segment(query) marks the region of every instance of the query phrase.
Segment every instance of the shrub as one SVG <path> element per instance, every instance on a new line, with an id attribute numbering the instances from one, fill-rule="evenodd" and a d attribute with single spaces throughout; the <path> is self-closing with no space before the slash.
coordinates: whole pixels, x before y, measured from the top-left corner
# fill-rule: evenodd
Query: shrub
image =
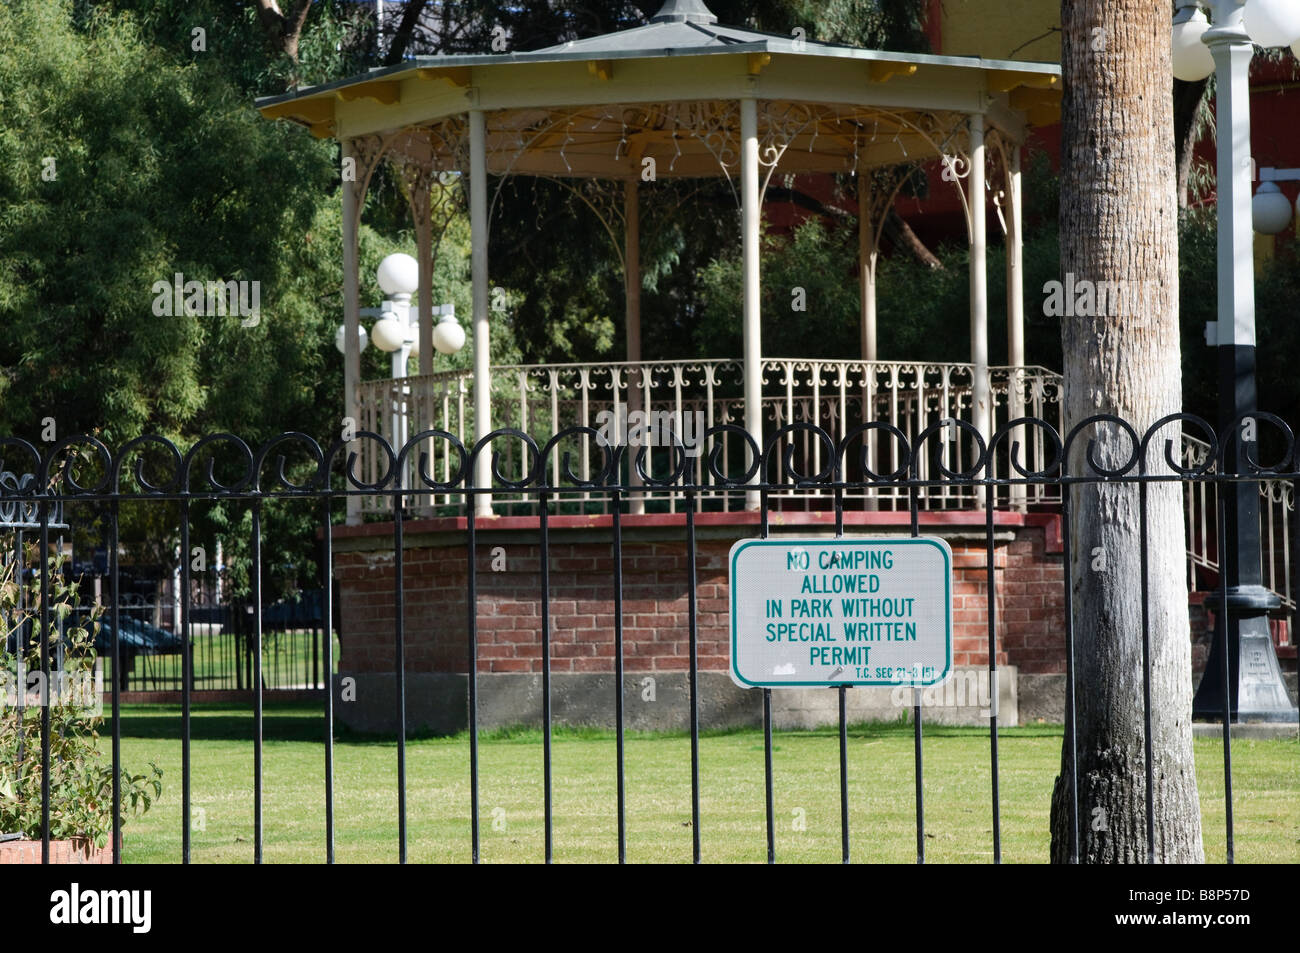
<path id="1" fill-rule="evenodd" d="M 112 835 L 112 765 L 104 763 L 97 739 L 103 720 L 95 678 L 95 640 L 103 607 L 98 604 L 80 613 L 78 583 L 64 579 L 62 554 L 49 555 L 50 612 L 44 628 L 51 660 L 62 645 L 62 667 L 39 692 L 49 705 L 50 761 L 50 838 L 88 837 L 98 848 L 106 847 Z M 0 698 L 0 832 L 20 833 L 33 840 L 42 836 L 41 703 L 19 710 L 14 704 L 17 692 L 32 688 L 31 677 L 39 678 L 41 625 L 39 572 L 32 572 L 29 579 L 18 578 L 14 559 L 0 569 L 0 674 L 5 692 Z M 150 762 L 150 772 L 134 775 L 122 770 L 120 790 L 124 817 L 145 813 L 162 791 L 162 770 Z M 38 565 L 39 550 L 30 544 L 23 564 Z"/>

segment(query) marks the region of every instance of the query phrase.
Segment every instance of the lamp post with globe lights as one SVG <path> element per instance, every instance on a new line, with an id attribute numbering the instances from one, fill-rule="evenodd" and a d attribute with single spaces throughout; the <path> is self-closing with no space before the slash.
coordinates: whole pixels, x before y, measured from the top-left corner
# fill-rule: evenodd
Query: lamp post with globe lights
<path id="1" fill-rule="evenodd" d="M 1179 0 L 1172 31 L 1173 74 L 1184 82 L 1216 77 L 1218 319 L 1206 334 L 1218 352 L 1219 418 L 1221 433 L 1237 428 L 1222 458 L 1225 473 L 1250 473 L 1247 458 L 1258 459 L 1257 426 L 1251 415 L 1257 410 L 1253 224 L 1276 225 L 1280 192 L 1274 184 L 1252 198 L 1254 164 L 1250 154 L 1249 71 L 1255 43 L 1266 47 L 1300 45 L 1300 4 L 1292 0 Z M 1232 715 L 1235 720 L 1287 721 L 1295 718 L 1268 628 L 1267 613 L 1278 605 L 1278 598 L 1263 585 L 1258 487 L 1249 481 L 1220 484 L 1224 507 L 1226 551 L 1219 554 L 1221 591 L 1215 605 L 1226 603 L 1228 613 L 1217 612 L 1214 639 L 1205 673 L 1193 701 L 1194 717 L 1219 718 L 1229 703 L 1223 694 L 1227 683 Z"/>
<path id="2" fill-rule="evenodd" d="M 381 350 L 391 354 L 391 375 L 394 380 L 402 380 L 408 376 L 409 357 L 418 345 L 418 325 L 412 321 L 410 301 L 418 286 L 418 262 L 408 254 L 396 253 L 383 258 L 375 276 L 385 299 L 380 307 L 359 309 L 360 316 L 377 318 L 368 336 L 365 327 L 358 325 L 358 351 L 364 351 L 370 341 Z M 433 329 L 432 342 L 437 352 L 446 355 L 456 354 L 464 346 L 466 335 L 455 315 L 454 304 L 433 307 L 432 313 L 440 319 Z M 403 383 L 389 406 L 389 438 L 394 450 L 399 451 L 406 443 L 409 387 Z M 335 335 L 335 345 L 341 353 L 346 353 L 346 329 L 341 324 Z M 425 374 L 432 368 L 420 368 Z"/>

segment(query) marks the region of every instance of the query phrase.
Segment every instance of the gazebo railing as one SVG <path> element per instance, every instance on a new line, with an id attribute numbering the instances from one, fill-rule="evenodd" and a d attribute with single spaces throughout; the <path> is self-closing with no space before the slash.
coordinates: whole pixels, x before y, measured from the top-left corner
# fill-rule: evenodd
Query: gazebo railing
<path id="1" fill-rule="evenodd" d="M 1268 480 L 1260 482 L 1260 535 L 1263 584 L 1280 598 L 1283 610 L 1294 613 L 1297 603 L 1297 574 L 1296 501 L 1293 483 L 1286 480 Z M 1188 544 L 1188 588 L 1194 591 L 1206 589 L 1205 579 L 1198 579 L 1198 569 L 1217 575 L 1219 570 L 1215 524 L 1218 502 L 1217 485 L 1206 482 L 1188 482 L 1183 484 Z M 1184 434 L 1183 441 L 1183 466 L 1191 467 L 1202 466 L 1209 451 L 1209 444 Z"/>
<path id="2" fill-rule="evenodd" d="M 629 363 L 516 365 L 493 367 L 493 427 L 546 435 L 571 426 L 589 427 L 615 443 L 635 434 L 639 425 L 648 426 L 647 465 L 652 471 L 669 466 L 668 428 L 688 443 L 717 424 L 744 425 L 743 366 L 739 360 L 686 360 Z M 764 433 L 771 434 L 791 423 L 811 423 L 840 441 L 867 420 L 888 422 L 910 441 L 946 417 L 970 422 L 975 365 L 922 362 L 766 359 L 763 366 L 762 407 Z M 448 372 L 360 384 L 358 427 L 394 439 L 437 428 L 459 436 L 469 446 L 474 432 L 471 373 Z M 1040 366 L 989 368 L 987 384 L 992 397 L 992 429 L 1024 415 L 1058 422 L 1060 376 Z M 862 452 L 847 453 L 848 478 L 860 480 L 863 461 L 877 474 L 894 470 L 894 442 L 878 434 Z M 824 445 L 804 431 L 788 435 L 795 467 L 812 474 L 826 466 Z M 907 496 L 896 488 L 873 488 L 846 495 L 846 506 L 863 509 L 906 509 Z M 926 509 L 969 507 L 978 502 L 965 487 L 948 485 L 920 492 L 920 505 Z M 1021 509 L 1058 502 L 1053 489 L 1040 486 L 1003 488 L 997 503 Z M 1051 452 L 1038 431 L 1028 428 L 1019 435 L 1024 466 L 1041 470 Z M 364 481 L 376 482 L 388 465 L 372 442 L 360 441 L 358 471 Z M 697 494 L 698 509 L 743 510 L 744 494 L 731 490 Z M 445 441 L 429 441 L 430 472 L 443 479 L 455 470 L 456 461 Z M 954 429 L 946 443 L 949 469 L 968 467 L 975 447 Z M 456 503 L 433 492 L 408 499 L 412 515 L 441 514 Z M 586 479 L 593 472 L 596 441 L 573 442 L 573 470 Z M 523 473 L 525 448 L 519 441 L 507 441 L 500 449 L 503 473 Z M 721 441 L 721 464 L 725 473 L 744 470 L 744 449 L 739 440 Z M 536 501 L 494 492 L 497 513 L 531 513 Z M 791 489 L 774 503 L 789 510 L 826 505 L 815 496 Z M 560 498 L 584 511 L 602 512 L 601 495 L 567 491 Z M 698 486 L 713 483 L 704 455 L 691 460 Z M 365 498 L 362 512 L 389 513 L 389 496 Z M 1008 445 L 995 454 L 995 475 L 1011 475 Z M 418 485 L 418 454 L 407 459 L 406 486 Z M 655 496 L 674 512 L 685 504 L 682 495 Z M 556 485 L 560 485 L 560 453 L 548 459 Z"/>

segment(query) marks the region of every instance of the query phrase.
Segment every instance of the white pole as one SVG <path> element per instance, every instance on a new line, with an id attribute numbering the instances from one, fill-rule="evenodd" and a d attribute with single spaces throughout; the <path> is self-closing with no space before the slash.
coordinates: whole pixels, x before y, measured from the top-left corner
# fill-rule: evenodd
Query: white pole
<path id="1" fill-rule="evenodd" d="M 482 109 L 471 109 L 469 113 L 470 155 L 469 184 L 470 192 L 471 246 L 471 265 L 474 365 L 473 394 L 476 443 L 491 431 L 490 333 L 489 318 L 487 165 L 486 154 L 486 117 Z M 490 452 L 485 451 L 476 462 L 474 478 L 476 488 L 491 486 Z M 481 516 L 491 516 L 491 496 L 484 494 L 476 497 L 475 514 Z"/>
<path id="2" fill-rule="evenodd" d="M 1216 63 L 1217 166 L 1218 306 L 1217 340 L 1219 347 L 1255 347 L 1255 325 L 1252 193 L 1253 172 L 1250 140 L 1249 71 L 1254 49 L 1243 28 L 1241 7 L 1219 4 L 1215 9 L 1215 25 L 1204 37 Z"/>
<path id="3" fill-rule="evenodd" d="M 359 326 L 358 228 L 359 210 L 359 184 L 345 176 L 342 185 L 343 280 L 344 284 L 344 416 L 350 420 L 356 430 L 362 429 L 358 396 L 360 375 Z M 351 525 L 361 524 L 361 497 L 350 495 L 346 499 L 346 524 Z M 342 145 L 343 156 L 355 158 L 355 152 L 350 141 L 344 141 Z"/>
<path id="4" fill-rule="evenodd" d="M 969 273 L 970 347 L 973 369 L 971 421 L 986 440 L 990 434 L 989 420 L 991 407 L 988 362 L 986 244 L 985 168 L 984 115 L 976 113 L 970 116 L 970 154 L 971 168 L 968 180 L 968 200 L 971 218 L 971 236 Z"/>
<path id="5" fill-rule="evenodd" d="M 408 390 L 405 380 L 409 374 L 409 360 L 413 350 L 408 338 L 391 356 L 391 371 L 395 383 L 392 396 L 393 420 L 391 430 L 394 453 L 400 453 L 408 440 L 410 407 L 407 401 Z M 399 300 L 394 303 L 405 312 L 399 317 L 409 329 L 410 323 L 410 309 L 409 298 L 404 302 Z M 399 486 L 405 488 L 406 484 L 404 472 L 398 471 Z"/>
<path id="6" fill-rule="evenodd" d="M 746 429 L 761 451 L 763 447 L 761 392 L 762 370 L 759 239 L 760 209 L 759 205 L 757 103 L 752 97 L 740 100 L 742 177 L 741 181 L 743 262 L 743 338 L 745 418 Z M 746 493 L 746 509 L 759 509 L 760 497 L 756 490 Z M 755 482 L 765 476 L 761 472 L 755 474 Z"/>
<path id="7" fill-rule="evenodd" d="M 1007 230 L 1007 282 L 1008 322 L 1008 364 L 1014 367 L 1022 367 L 1025 362 L 1024 330 L 1023 219 L 1022 173 L 1020 148 L 1017 144 L 1011 148 L 1008 159 L 1009 216 Z"/>

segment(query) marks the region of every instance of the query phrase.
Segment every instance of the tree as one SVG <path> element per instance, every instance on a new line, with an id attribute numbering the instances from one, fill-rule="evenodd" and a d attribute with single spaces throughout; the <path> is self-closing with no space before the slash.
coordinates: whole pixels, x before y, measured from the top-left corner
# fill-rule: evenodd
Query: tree
<path id="1" fill-rule="evenodd" d="M 312 0 L 301 0 L 295 5 L 290 5 L 288 14 L 282 11 L 276 0 L 257 0 L 257 11 L 259 19 L 268 36 L 277 47 L 282 52 L 294 63 L 298 62 L 299 46 L 308 15 L 312 7 Z"/>
<path id="2" fill-rule="evenodd" d="M 91 432 L 115 448 L 144 432 L 161 433 L 186 448 L 208 431 L 233 431 L 254 446 L 286 430 L 301 430 L 325 439 L 337 431 L 339 359 L 332 340 L 342 311 L 337 148 L 261 119 L 252 108 L 252 84 L 274 80 L 279 55 L 265 51 L 252 13 L 225 22 L 199 2 L 183 9 L 154 0 L 135 0 L 130 11 L 33 0 L 0 4 L 0 76 L 5 122 L 0 130 L 0 429 L 48 447 L 50 440 Z M 178 271 L 188 280 L 256 283 L 260 308 L 257 322 L 226 313 L 157 313 L 155 284 L 171 282 Z M 171 561 L 178 524 L 124 508 L 122 538 L 130 557 L 152 563 Z M 85 520 L 78 525 L 80 553 L 103 544 L 103 525 Z M 194 518 L 195 543 L 208 545 L 221 524 L 202 510 Z M 305 520 L 300 550 L 280 559 L 306 567 L 315 544 Z M 206 51 L 190 44 L 195 22 L 207 24 Z M 321 47 L 315 32 L 299 47 L 303 54 Z M 225 550 L 237 559 L 240 543 L 227 537 Z M 235 527 L 243 514 L 233 507 L 225 516 Z M 386 239 L 371 257 L 394 248 Z M 321 13 L 316 31 L 332 21 Z M 381 244 L 367 231 L 367 247 Z M 29 464 L 13 455 L 8 466 Z"/>
<path id="3" fill-rule="evenodd" d="M 1177 184 L 1180 207 L 1188 207 L 1194 159 L 1194 150 L 1204 134 L 1208 125 L 1207 91 L 1210 85 L 1208 79 L 1194 82 L 1173 81 L 1173 101 L 1176 149 Z"/>
<path id="4" fill-rule="evenodd" d="M 1062 319 L 1065 369 L 1064 415 L 1067 428 L 1095 413 L 1111 413 L 1131 422 L 1140 434 L 1157 420 L 1181 408 L 1178 308 L 1177 200 L 1168 7 L 1139 0 L 1077 0 L 1062 4 L 1063 97 L 1060 211 L 1061 268 L 1077 280 L 1122 281 L 1154 291 L 1145 310 L 1089 309 L 1110 312 Z M 1148 487 L 1146 527 L 1140 523 L 1138 488 L 1110 483 L 1077 486 L 1072 492 L 1069 559 L 1075 640 L 1077 766 L 1072 779 L 1068 738 L 1052 802 L 1052 860 L 1063 863 L 1070 858 L 1070 788 L 1078 784 L 1079 861 L 1102 863 L 1146 862 L 1147 854 L 1142 641 L 1139 540 L 1145 532 L 1149 555 L 1147 603 L 1149 607 L 1155 858 L 1159 862 L 1203 861 L 1199 807 L 1192 749 L 1190 648 L 1180 495 L 1176 483 Z M 1112 466 L 1130 457 L 1131 441 L 1120 431 L 1106 426 L 1094 428 L 1099 462 Z M 1073 473 L 1084 471 L 1084 439 L 1075 444 L 1069 464 Z M 1172 426 L 1161 435 L 1178 439 Z"/>

